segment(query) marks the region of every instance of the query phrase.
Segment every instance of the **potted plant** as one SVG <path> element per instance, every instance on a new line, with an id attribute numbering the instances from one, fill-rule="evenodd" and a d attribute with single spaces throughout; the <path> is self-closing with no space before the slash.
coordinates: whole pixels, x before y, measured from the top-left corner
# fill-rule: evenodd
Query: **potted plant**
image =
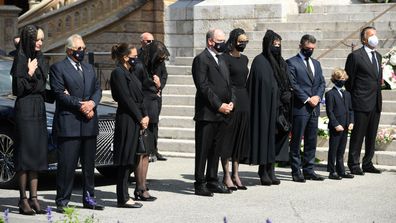
<path id="1" fill-rule="evenodd" d="M 395 133 L 396 133 L 395 129 L 393 128 L 382 128 L 377 131 L 376 140 L 376 148 L 374 148 L 378 151 L 385 151 L 396 137 Z"/>

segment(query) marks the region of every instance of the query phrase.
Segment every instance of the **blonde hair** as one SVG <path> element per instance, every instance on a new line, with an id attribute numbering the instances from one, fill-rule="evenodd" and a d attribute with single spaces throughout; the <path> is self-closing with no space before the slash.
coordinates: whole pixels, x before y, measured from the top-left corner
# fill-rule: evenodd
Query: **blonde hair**
<path id="1" fill-rule="evenodd" d="M 336 68 L 332 71 L 331 80 L 333 83 L 335 80 L 339 80 L 343 78 L 344 77 L 346 81 L 348 78 L 348 76 L 345 70 L 341 68 Z"/>

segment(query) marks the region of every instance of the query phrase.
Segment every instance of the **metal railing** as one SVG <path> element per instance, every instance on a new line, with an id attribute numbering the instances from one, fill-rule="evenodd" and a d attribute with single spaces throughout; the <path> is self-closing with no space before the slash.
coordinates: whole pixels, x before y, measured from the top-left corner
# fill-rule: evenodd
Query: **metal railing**
<path id="1" fill-rule="evenodd" d="M 346 46 L 351 47 L 351 51 L 353 51 L 356 46 L 356 44 L 352 43 L 350 45 L 346 44 L 346 41 L 358 33 L 365 27 L 369 25 L 385 14 L 389 11 L 396 7 L 396 4 L 393 4 L 388 8 L 360 27 L 356 30 L 351 33 L 346 37 L 338 42 L 332 46 L 326 51 L 319 55 L 316 59 L 318 59 L 318 60 L 326 55 L 342 44 Z"/>

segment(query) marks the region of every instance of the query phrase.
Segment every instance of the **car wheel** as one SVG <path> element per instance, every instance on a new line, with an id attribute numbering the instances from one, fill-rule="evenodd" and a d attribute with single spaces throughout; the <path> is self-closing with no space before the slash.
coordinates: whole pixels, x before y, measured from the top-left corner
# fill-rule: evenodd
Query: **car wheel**
<path id="1" fill-rule="evenodd" d="M 1 188 L 5 188 L 12 187 L 16 185 L 16 175 L 14 157 L 15 148 L 14 139 L 11 130 L 2 128 L 0 128 L 0 186 Z"/>
<path id="2" fill-rule="evenodd" d="M 117 176 L 117 166 L 104 166 L 102 167 L 96 167 L 96 168 L 100 174 L 106 177 L 107 178 L 116 178 Z"/>

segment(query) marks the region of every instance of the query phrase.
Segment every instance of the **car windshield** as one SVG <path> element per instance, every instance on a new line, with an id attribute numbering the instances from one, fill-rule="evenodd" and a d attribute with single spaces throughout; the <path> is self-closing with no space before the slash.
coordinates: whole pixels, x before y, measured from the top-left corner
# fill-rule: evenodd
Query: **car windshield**
<path id="1" fill-rule="evenodd" d="M 12 65 L 12 60 L 8 59 L 0 59 L 0 95 L 8 95 L 12 93 L 12 79 L 10 73 L 10 72 Z"/>

